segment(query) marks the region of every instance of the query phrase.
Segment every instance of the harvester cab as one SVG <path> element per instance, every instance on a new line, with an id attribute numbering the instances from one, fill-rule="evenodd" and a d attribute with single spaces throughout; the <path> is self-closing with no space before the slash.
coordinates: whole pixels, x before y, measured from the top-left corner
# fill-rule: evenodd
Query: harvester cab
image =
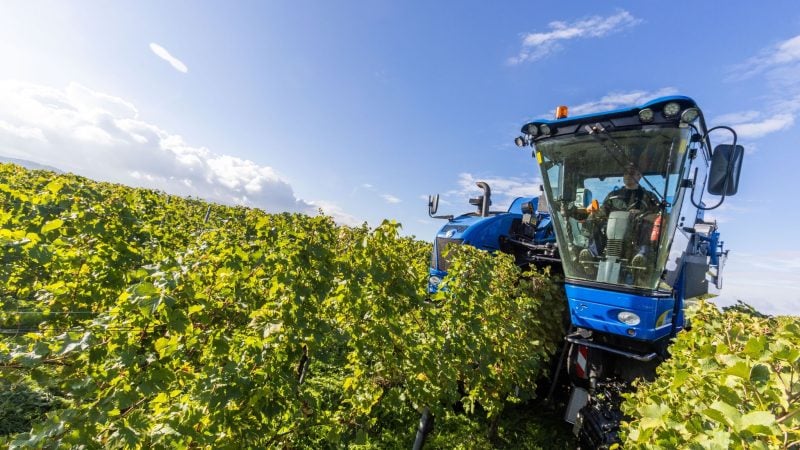
<path id="1" fill-rule="evenodd" d="M 718 279 L 726 252 L 722 252 L 715 223 L 704 221 L 704 211 L 711 208 L 702 203 L 703 190 L 725 196 L 736 193 L 743 151 L 742 146 L 720 146 L 712 152 L 708 134 L 702 115 L 694 101 L 686 97 L 668 97 L 634 108 L 571 118 L 536 121 L 525 125 L 522 140 L 535 147 L 534 154 L 542 173 L 545 195 L 553 206 L 552 219 L 562 259 L 573 325 L 651 343 L 674 334 L 683 324 L 679 317 L 683 300 L 709 292 L 709 287 L 719 285 L 719 280 L 705 278 L 709 271 Z"/>
<path id="2" fill-rule="evenodd" d="M 571 380 L 571 394 L 566 416 L 586 447 L 600 447 L 614 441 L 620 415 L 607 414 L 608 388 L 612 379 L 624 386 L 636 377 L 654 377 L 656 364 L 667 356 L 666 347 L 671 337 L 684 327 L 684 300 L 719 289 L 727 250 L 723 249 L 716 223 L 704 220 L 704 212 L 718 206 L 737 191 L 744 148 L 736 144 L 736 133 L 728 127 L 707 128 L 701 111 L 691 98 L 680 96 L 662 97 L 641 106 L 569 118 L 565 107 L 559 107 L 555 120 L 537 120 L 524 125 L 516 145 L 532 147 L 544 181 L 544 194 L 551 207 L 551 218 L 561 257 L 572 328 L 566 339 L 562 357 Z M 733 144 L 711 147 L 710 132 L 723 128 L 733 135 Z M 705 191 L 721 197 L 714 205 L 708 206 L 702 200 Z M 599 434 L 586 430 L 612 430 Z"/>

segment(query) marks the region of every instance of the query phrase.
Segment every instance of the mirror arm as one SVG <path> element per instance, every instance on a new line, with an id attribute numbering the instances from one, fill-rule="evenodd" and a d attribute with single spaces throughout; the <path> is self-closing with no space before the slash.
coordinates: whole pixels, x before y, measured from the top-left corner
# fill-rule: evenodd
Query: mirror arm
<path id="1" fill-rule="evenodd" d="M 705 210 L 706 208 L 695 201 L 694 196 L 695 190 L 697 185 L 696 181 L 699 168 L 695 167 L 695 169 L 691 184 L 690 200 L 693 206 L 701 210 Z"/>
<path id="2" fill-rule="evenodd" d="M 444 215 L 440 216 L 434 215 L 437 213 L 438 209 L 439 195 L 437 194 L 434 196 L 429 194 L 428 201 L 428 211 L 429 217 L 436 219 L 442 219 L 451 220 L 455 217 L 451 215 Z"/>
<path id="3" fill-rule="evenodd" d="M 726 175 L 721 197 L 718 203 L 711 207 L 705 207 L 697 205 L 694 200 L 693 195 L 691 197 L 692 204 L 699 209 L 706 211 L 715 209 L 723 203 L 727 194 L 728 185 L 730 181 L 730 177 Z M 720 129 L 725 129 L 729 131 L 733 134 L 733 148 L 735 148 L 737 143 L 737 133 L 730 127 L 721 125 L 712 128 L 707 131 L 703 137 L 706 141 L 711 132 Z M 730 175 L 735 158 L 731 157 L 728 162 L 728 165 L 726 173 Z M 699 169 L 695 168 L 695 180 L 696 182 L 697 170 Z M 694 192 L 694 186 L 693 188 L 692 195 Z"/>

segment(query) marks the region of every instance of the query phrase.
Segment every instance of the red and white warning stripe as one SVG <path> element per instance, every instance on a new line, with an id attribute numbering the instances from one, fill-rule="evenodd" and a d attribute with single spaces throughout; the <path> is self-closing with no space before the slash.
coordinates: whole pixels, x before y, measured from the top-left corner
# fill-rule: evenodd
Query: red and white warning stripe
<path id="1" fill-rule="evenodd" d="M 588 347 L 579 344 L 575 365 L 577 377 L 585 379 L 587 378 L 587 370 L 588 351 Z"/>

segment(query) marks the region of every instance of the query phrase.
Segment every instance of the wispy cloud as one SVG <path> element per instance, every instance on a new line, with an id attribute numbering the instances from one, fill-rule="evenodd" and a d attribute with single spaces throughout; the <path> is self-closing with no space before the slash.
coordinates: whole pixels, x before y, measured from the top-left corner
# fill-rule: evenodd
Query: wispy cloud
<path id="1" fill-rule="evenodd" d="M 394 195 L 387 193 L 379 194 L 380 190 L 372 184 L 368 183 L 363 183 L 353 188 L 351 195 L 355 195 L 356 192 L 362 190 L 367 192 L 371 196 L 376 196 L 381 198 L 385 203 L 390 204 L 397 204 L 403 202 L 400 198 Z"/>
<path id="2" fill-rule="evenodd" d="M 763 202 L 759 205 L 749 204 L 745 206 L 739 206 L 742 202 L 746 203 L 749 201 L 742 199 L 737 199 L 737 202 L 724 202 L 719 207 L 712 210 L 709 210 L 704 213 L 704 220 L 708 222 L 727 223 L 734 222 L 736 217 L 743 217 L 747 215 L 758 215 L 757 211 L 765 206 Z"/>
<path id="3" fill-rule="evenodd" d="M 174 194 L 194 196 L 226 204 L 240 204 L 259 207 L 271 212 L 288 211 L 315 214 L 320 207 L 342 223 L 354 224 L 359 222 L 333 203 L 319 201 L 309 202 L 296 197 L 290 184 L 271 167 L 190 144 L 179 135 L 173 134 L 138 118 L 138 111 L 132 104 L 120 98 L 98 92 L 72 82 L 65 90 L 17 81 L 0 81 L 0 151 L 8 156 L 48 165 L 96 179 L 158 189 Z"/>
<path id="4" fill-rule="evenodd" d="M 367 191 L 372 192 L 376 191 L 372 184 L 366 183 L 362 183 L 362 184 L 354 186 L 351 191 L 350 194 L 351 197 L 356 195 L 356 194 L 363 190 Z"/>
<path id="5" fill-rule="evenodd" d="M 729 80 L 736 81 L 746 79 L 761 73 L 773 70 L 777 67 L 800 62 L 800 35 L 799 35 L 764 49 L 757 55 L 752 57 L 740 64 L 733 66 L 729 71 Z"/>
<path id="6" fill-rule="evenodd" d="M 741 81 L 760 75 L 764 80 L 769 92 L 764 112 L 751 110 L 722 115 L 714 119 L 714 123 L 719 124 L 734 125 L 740 138 L 748 139 L 757 139 L 773 133 L 785 130 L 793 126 L 795 122 L 795 117 L 800 109 L 800 78 L 796 75 L 800 70 L 800 34 L 761 50 L 758 54 L 737 65 L 730 68 L 727 81 Z"/>
<path id="7" fill-rule="evenodd" d="M 562 21 L 555 21 L 548 24 L 551 31 L 522 34 L 522 47 L 518 55 L 508 59 L 509 64 L 514 65 L 543 58 L 561 49 L 561 42 L 574 39 L 589 38 L 599 38 L 639 24 L 641 20 L 634 17 L 627 11 L 622 10 L 615 14 L 607 17 L 599 16 L 593 16 L 570 23 Z"/>
<path id="8" fill-rule="evenodd" d="M 150 43 L 150 48 L 157 56 L 166 61 L 175 69 L 183 73 L 188 73 L 188 68 L 182 61 L 177 58 L 173 56 L 163 47 L 155 43 Z"/>
<path id="9" fill-rule="evenodd" d="M 425 205 L 427 205 L 429 200 L 429 196 L 433 195 L 434 196 L 437 194 L 421 194 L 420 196 L 419 194 L 419 199 L 423 201 Z M 439 205 L 452 205 L 452 203 L 445 198 L 441 197 L 440 195 Z M 453 192 L 456 192 L 454 191 L 448 191 L 450 192 L 444 194 L 445 196 L 449 195 Z"/>
<path id="10" fill-rule="evenodd" d="M 737 124 L 751 122 L 757 120 L 762 116 L 761 112 L 753 110 L 746 111 L 742 111 L 733 113 L 724 114 L 719 116 L 715 116 L 712 123 L 719 124 Z"/>
<path id="11" fill-rule="evenodd" d="M 756 111 L 746 111 L 746 112 L 727 114 L 714 119 L 714 123 L 729 125 L 735 128 L 737 134 L 740 139 L 755 139 L 760 138 L 772 133 L 784 130 L 792 126 L 795 120 L 793 115 L 786 113 L 778 114 L 768 117 L 761 113 Z"/>
<path id="12" fill-rule="evenodd" d="M 381 196 L 387 204 L 396 204 L 401 202 L 401 199 L 393 195 L 389 194 L 382 194 Z"/>
<path id="13" fill-rule="evenodd" d="M 46 142 L 46 139 L 41 129 L 36 127 L 20 126 L 16 126 L 0 119 L 0 133 L 6 133 L 22 139 L 31 139 Z"/>
<path id="14" fill-rule="evenodd" d="M 613 92 L 608 94 L 597 100 L 593 100 L 573 106 L 569 108 L 570 115 L 579 115 L 627 107 L 636 106 L 659 97 L 676 94 L 679 91 L 673 87 L 665 87 L 654 91 L 647 91 L 641 90 Z"/>
<path id="15" fill-rule="evenodd" d="M 472 208 L 468 203 L 468 198 L 480 196 L 483 192 L 475 185 L 480 180 L 490 185 L 491 192 L 492 210 L 506 210 L 516 197 L 536 197 L 540 194 L 539 187 L 542 180 L 538 177 L 523 178 L 517 177 L 479 176 L 470 173 L 460 173 L 455 188 L 442 194 L 440 205 L 455 205 L 465 211 Z M 460 213 L 464 211 L 452 211 L 446 213 Z"/>
<path id="16" fill-rule="evenodd" d="M 322 200 L 316 200 L 308 202 L 313 206 L 318 208 L 328 215 L 334 218 L 338 224 L 356 227 L 361 225 L 366 222 L 364 219 L 360 219 L 350 214 L 337 204 L 338 203 Z"/>

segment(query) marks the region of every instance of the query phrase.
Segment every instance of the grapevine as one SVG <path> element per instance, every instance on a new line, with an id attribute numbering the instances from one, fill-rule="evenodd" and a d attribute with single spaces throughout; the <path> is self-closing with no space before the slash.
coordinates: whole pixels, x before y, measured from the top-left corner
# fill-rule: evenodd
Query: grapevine
<path id="1" fill-rule="evenodd" d="M 659 367 L 656 382 L 639 384 L 637 392 L 630 395 L 622 408 L 633 419 L 623 427 L 626 448 L 798 448 L 800 444 L 800 332 L 800 321 L 795 317 L 768 317 L 755 311 L 747 305 L 740 305 L 723 312 L 710 303 L 702 302 L 696 307 L 692 321 L 694 329 L 679 334 L 670 350 L 672 357 Z"/>
<path id="2" fill-rule="evenodd" d="M 47 399 L 29 420 L 0 439 L 11 448 L 77 447 L 98 448 L 332 448 L 345 446 L 410 447 L 421 409 L 429 408 L 438 419 L 432 445 L 455 424 L 480 416 L 496 422 L 511 405 L 530 398 L 558 343 L 558 326 L 563 300 L 545 273 L 522 274 L 509 257 L 463 249 L 453 256 L 453 268 L 440 294 L 430 299 L 424 290 L 431 244 L 400 236 L 400 224 L 388 220 L 375 228 L 337 226 L 330 217 L 268 212 L 250 208 L 222 206 L 145 189 L 136 189 L 4 164 L 0 166 L 0 239 L 3 263 L 0 273 L 0 371 L 8 385 L 27 386 Z M 455 414 L 453 405 L 463 405 L 466 415 Z"/>

